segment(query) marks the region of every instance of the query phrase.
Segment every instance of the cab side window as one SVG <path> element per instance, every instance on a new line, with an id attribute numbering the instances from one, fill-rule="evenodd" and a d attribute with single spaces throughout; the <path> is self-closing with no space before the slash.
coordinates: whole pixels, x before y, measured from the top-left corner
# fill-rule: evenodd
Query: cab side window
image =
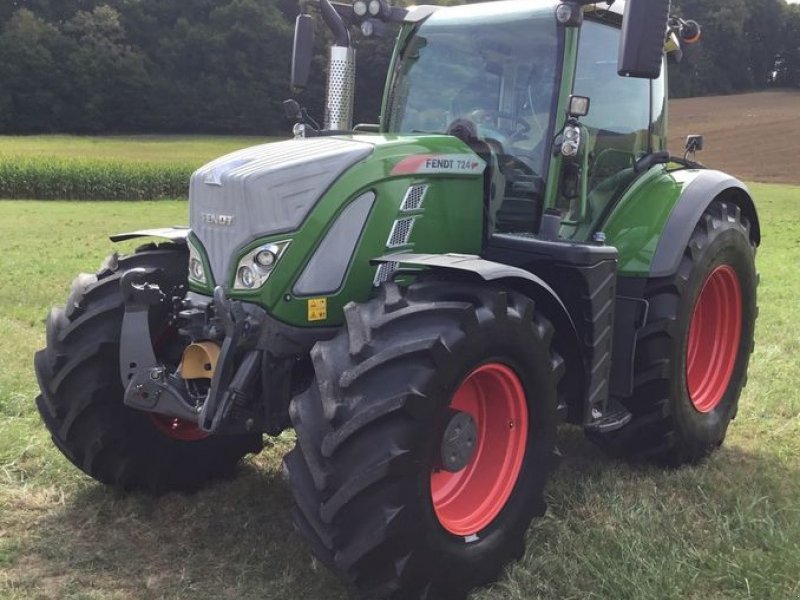
<path id="1" fill-rule="evenodd" d="M 648 151 L 650 142 L 650 81 L 645 79 L 627 78 L 617 75 L 617 63 L 621 31 L 611 26 L 589 21 L 584 23 L 581 34 L 574 88 L 574 94 L 591 97 L 590 113 L 580 121 L 589 129 L 589 195 L 604 187 L 614 187 L 614 178 L 625 177 L 637 159 Z"/>

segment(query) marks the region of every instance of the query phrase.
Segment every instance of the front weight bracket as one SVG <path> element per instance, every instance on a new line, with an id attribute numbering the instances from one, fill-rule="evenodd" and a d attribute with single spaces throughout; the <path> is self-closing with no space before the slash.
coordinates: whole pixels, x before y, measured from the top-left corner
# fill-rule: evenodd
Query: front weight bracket
<path id="1" fill-rule="evenodd" d="M 124 404 L 140 410 L 155 412 L 193 421 L 197 421 L 197 412 L 181 391 L 183 381 L 178 377 L 167 372 L 163 365 L 159 364 L 153 348 L 149 320 L 149 309 L 168 300 L 158 284 L 160 269 L 136 268 L 124 273 L 120 281 L 120 288 L 125 308 L 120 336 L 120 354 L 119 358 L 121 382 L 125 389 Z"/>

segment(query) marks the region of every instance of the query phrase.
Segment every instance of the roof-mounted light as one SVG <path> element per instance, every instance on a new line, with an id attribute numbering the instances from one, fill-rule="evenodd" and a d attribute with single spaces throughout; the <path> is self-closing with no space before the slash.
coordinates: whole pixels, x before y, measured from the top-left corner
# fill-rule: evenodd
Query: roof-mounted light
<path id="1" fill-rule="evenodd" d="M 368 10 L 368 5 L 366 0 L 355 0 L 352 5 L 354 14 L 358 17 L 363 17 L 367 14 Z"/>

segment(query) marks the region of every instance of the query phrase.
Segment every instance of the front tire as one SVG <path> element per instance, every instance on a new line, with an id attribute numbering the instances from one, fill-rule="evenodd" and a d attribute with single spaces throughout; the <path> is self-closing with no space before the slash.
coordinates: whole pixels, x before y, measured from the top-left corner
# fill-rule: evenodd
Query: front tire
<path id="1" fill-rule="evenodd" d="M 601 438 L 601 442 L 623 457 L 648 460 L 671 466 L 696 463 L 723 443 L 731 420 L 735 417 L 741 392 L 746 382 L 749 359 L 752 351 L 757 310 L 756 295 L 755 245 L 751 240 L 749 226 L 737 205 L 714 200 L 695 227 L 676 274 L 672 277 L 648 281 L 645 294 L 649 307 L 648 321 L 640 332 L 634 362 L 634 396 L 623 401 L 633 415 L 632 421 L 621 430 Z"/>
<path id="2" fill-rule="evenodd" d="M 230 475 L 238 461 L 247 453 L 261 451 L 261 435 L 231 436 L 208 436 L 194 424 L 132 409 L 123 404 L 124 390 L 120 380 L 119 361 L 120 334 L 124 308 L 119 282 L 125 272 L 134 268 L 156 268 L 162 271 L 166 297 L 181 296 L 185 291 L 188 258 L 185 247 L 172 244 L 152 245 L 141 247 L 134 255 L 121 258 L 111 256 L 96 275 L 82 274 L 74 282 L 66 306 L 52 310 L 47 321 L 47 346 L 36 354 L 34 362 L 41 393 L 36 400 L 37 408 L 56 445 L 73 464 L 98 481 L 128 489 L 139 489 L 159 493 L 171 491 L 194 491 L 209 481 Z M 163 304 L 150 308 L 150 327 L 153 334 L 164 339 L 175 333 L 169 326 L 170 306 Z M 163 360 L 168 353 L 174 361 L 183 349 L 166 342 L 156 344 L 157 355 Z"/>
<path id="3" fill-rule="evenodd" d="M 317 344 L 312 352 L 316 378 L 308 390 L 291 401 L 290 415 L 299 441 L 285 459 L 285 467 L 295 500 L 295 522 L 317 558 L 334 570 L 362 597 L 419 598 L 463 598 L 471 588 L 495 581 L 505 563 L 523 553 L 524 535 L 532 518 L 544 514 L 543 490 L 552 465 L 557 423 L 556 388 L 563 366 L 561 359 L 551 352 L 552 327 L 523 295 L 456 283 L 420 282 L 404 290 L 393 284 L 384 286 L 378 298 L 363 305 L 349 304 L 345 309 L 346 327 L 335 339 Z M 449 473 L 442 468 L 442 431 L 453 410 L 470 413 L 477 425 L 477 447 L 463 470 Z"/>

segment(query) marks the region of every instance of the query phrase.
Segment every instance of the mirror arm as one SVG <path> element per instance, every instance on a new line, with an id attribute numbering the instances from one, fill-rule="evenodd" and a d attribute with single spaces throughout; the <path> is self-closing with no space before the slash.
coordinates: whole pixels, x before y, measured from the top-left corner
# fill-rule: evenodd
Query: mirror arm
<path id="1" fill-rule="evenodd" d="M 343 17 L 337 9 L 337 7 L 341 7 L 343 12 L 347 10 L 352 10 L 352 8 L 346 5 L 337 4 L 336 6 L 328 0 L 312 0 L 308 3 L 318 7 L 320 11 L 324 21 L 333 34 L 336 46 L 350 47 L 351 43 L 350 33 Z"/>

